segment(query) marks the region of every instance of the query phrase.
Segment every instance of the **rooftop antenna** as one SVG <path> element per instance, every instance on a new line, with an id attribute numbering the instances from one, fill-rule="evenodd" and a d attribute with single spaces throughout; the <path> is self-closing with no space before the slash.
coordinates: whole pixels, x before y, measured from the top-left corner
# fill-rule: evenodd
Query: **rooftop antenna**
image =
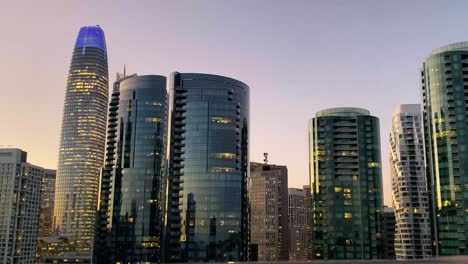
<path id="1" fill-rule="evenodd" d="M 126 64 L 124 64 L 124 71 L 123 74 L 125 78 L 126 76 Z"/>
<path id="2" fill-rule="evenodd" d="M 263 155 L 264 155 L 264 159 L 263 162 L 264 160 L 264 165 L 267 165 L 268 163 L 268 153 L 265 152 Z"/>

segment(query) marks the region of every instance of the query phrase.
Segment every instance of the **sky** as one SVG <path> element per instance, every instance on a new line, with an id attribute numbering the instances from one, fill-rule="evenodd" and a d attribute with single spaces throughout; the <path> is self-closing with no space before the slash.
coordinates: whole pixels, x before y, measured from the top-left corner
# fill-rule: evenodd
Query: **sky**
<path id="1" fill-rule="evenodd" d="M 252 161 L 262 161 L 264 152 L 268 152 L 270 163 L 287 165 L 290 188 L 309 184 L 308 169 L 308 147 L 307 124 L 317 111 L 327 108 L 346 106 L 366 108 L 381 121 L 382 161 L 385 203 L 391 205 L 390 172 L 388 158 L 391 117 L 398 104 L 420 102 L 420 67 L 431 51 L 446 44 L 468 40 L 468 1 L 401 1 L 294 0 L 288 1 L 245 0 L 231 1 L 202 0 L 182 1 L 58 1 L 19 1 L 0 0 L 0 71 L 2 75 L 0 87 L 0 147 L 13 146 L 27 151 L 29 162 L 49 168 L 57 168 L 60 130 L 67 76 L 73 47 L 79 28 L 86 25 L 100 25 L 105 31 L 108 51 L 110 82 L 115 81 L 115 72 L 122 72 L 125 63 L 128 73 L 169 75 L 172 71 L 218 74 L 238 79 L 250 85 L 251 119 L 250 157 Z"/>

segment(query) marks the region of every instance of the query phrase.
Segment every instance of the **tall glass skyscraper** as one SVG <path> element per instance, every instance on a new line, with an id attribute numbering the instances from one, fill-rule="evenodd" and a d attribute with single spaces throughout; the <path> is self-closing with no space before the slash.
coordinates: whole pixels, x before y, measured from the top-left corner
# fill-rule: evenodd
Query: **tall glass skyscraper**
<path id="1" fill-rule="evenodd" d="M 56 218 L 56 225 L 61 235 L 69 241 L 69 252 L 63 256 L 68 259 L 91 259 L 98 194 L 100 171 L 103 163 L 105 146 L 108 96 L 108 69 L 105 39 L 103 30 L 98 26 L 81 27 L 77 37 L 73 52 L 68 78 L 63 115 L 56 186 L 55 207 L 54 214 Z"/>
<path id="2" fill-rule="evenodd" d="M 237 80 L 215 75 L 176 72 L 171 75 L 169 97 L 168 156 L 168 186 L 165 241 L 165 262 L 179 262 L 247 260 L 248 224 L 247 211 L 248 207 L 247 194 L 247 182 L 249 171 L 248 155 L 249 123 L 249 86 Z"/>
<path id="3" fill-rule="evenodd" d="M 425 145 L 427 164 L 427 174 L 430 196 L 434 252 L 439 255 L 468 255 L 468 249 L 468 149 L 468 42 L 461 42 L 448 45 L 435 50 L 425 61 L 421 75 L 423 102 L 423 114 Z"/>
<path id="4" fill-rule="evenodd" d="M 357 108 L 334 108 L 318 112 L 309 124 L 310 166 L 310 176 L 313 200 L 313 257 L 320 259 L 374 259 L 382 257 L 382 248 L 381 241 L 383 205 L 379 122 L 378 118 L 370 115 L 369 111 Z"/>
<path id="5" fill-rule="evenodd" d="M 432 256 L 429 209 L 429 201 L 425 173 L 425 165 L 421 113 L 421 108 L 419 104 L 405 104 L 399 106 L 393 115 L 392 128 L 390 135 L 390 162 L 392 181 L 392 194 L 395 213 L 396 224 L 395 231 L 395 252 L 397 260 L 406 260 L 418 258 L 427 258 Z"/>
<path id="6" fill-rule="evenodd" d="M 165 147 L 167 99 L 166 92 L 166 77 L 154 75 L 142 76 L 131 75 L 122 77 L 115 82 L 110 106 L 107 138 L 106 161 L 101 182 L 100 201 L 95 248 L 96 263 L 160 263 L 160 240 L 162 224 L 162 212 L 163 170 Z"/>

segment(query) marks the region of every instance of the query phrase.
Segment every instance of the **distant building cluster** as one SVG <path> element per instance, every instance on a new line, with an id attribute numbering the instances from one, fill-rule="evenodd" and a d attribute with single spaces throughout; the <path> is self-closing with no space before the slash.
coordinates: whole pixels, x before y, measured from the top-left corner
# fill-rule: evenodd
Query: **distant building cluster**
<path id="1" fill-rule="evenodd" d="M 28 163 L 26 152 L 15 148 L 0 148 L 0 263 L 130 263 L 264 261 L 305 261 L 313 259 L 357 260 L 362 259 L 386 259 L 409 260 L 437 256 L 468 255 L 468 42 L 455 43 L 435 50 L 424 63 L 421 74 L 422 103 L 399 105 L 393 116 L 389 141 L 390 162 L 392 207 L 383 206 L 383 198 L 380 124 L 378 118 L 363 108 L 343 107 L 320 110 L 309 122 L 309 170 L 310 184 L 301 188 L 288 188 L 288 167 L 268 163 L 267 152 L 263 163 L 250 162 L 250 87 L 241 81 L 219 75 L 175 72 L 168 77 L 157 75 L 118 74 L 109 100 L 108 87 L 108 57 L 104 32 L 99 26 L 81 27 L 74 47 L 68 77 L 61 131 L 58 170 L 50 170 Z"/>

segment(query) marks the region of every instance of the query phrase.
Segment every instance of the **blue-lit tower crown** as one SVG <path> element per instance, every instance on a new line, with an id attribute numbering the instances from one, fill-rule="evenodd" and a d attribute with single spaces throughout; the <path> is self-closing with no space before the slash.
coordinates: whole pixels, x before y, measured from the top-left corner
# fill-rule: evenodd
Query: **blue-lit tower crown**
<path id="1" fill-rule="evenodd" d="M 66 237 L 71 242 L 70 251 L 79 252 L 80 258 L 91 259 L 92 243 L 94 236 L 94 226 L 98 195 L 100 169 L 103 162 L 106 130 L 108 93 L 108 68 L 105 39 L 103 30 L 98 26 L 88 26 L 80 29 L 74 48 L 68 77 L 62 124 L 56 187 L 55 207 L 54 214 L 56 218 L 56 227 L 62 236 Z"/>

